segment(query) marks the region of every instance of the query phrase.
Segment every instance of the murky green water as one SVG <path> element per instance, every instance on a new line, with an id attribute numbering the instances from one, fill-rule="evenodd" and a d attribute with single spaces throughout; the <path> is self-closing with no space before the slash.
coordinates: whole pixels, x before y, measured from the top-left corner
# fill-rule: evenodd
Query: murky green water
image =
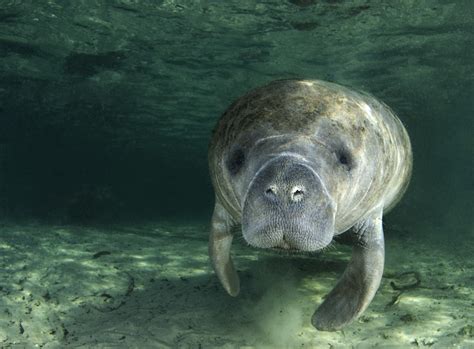
<path id="1" fill-rule="evenodd" d="M 0 346 L 8 348 L 53 347 L 193 348 L 334 347 L 473 347 L 474 274 L 472 262 L 474 226 L 473 221 L 474 2 L 467 0 L 376 1 L 301 0 L 281 1 L 158 1 L 132 0 L 30 1 L 0 0 L 0 221 L 0 310 Z M 392 107 L 406 126 L 413 145 L 414 169 L 411 184 L 403 200 L 385 220 L 387 247 L 386 273 L 380 290 L 363 318 L 340 333 L 317 332 L 310 323 L 311 314 L 342 272 L 351 252 L 344 246 L 313 258 L 280 256 L 254 250 L 237 240 L 235 253 L 244 287 L 240 299 L 229 298 L 219 285 L 207 261 L 207 237 L 214 199 L 207 169 L 207 145 L 216 120 L 234 99 L 255 87 L 275 79 L 296 77 L 322 79 L 368 91 Z M 400 295 L 389 285 L 403 272 L 421 273 L 421 285 Z"/>

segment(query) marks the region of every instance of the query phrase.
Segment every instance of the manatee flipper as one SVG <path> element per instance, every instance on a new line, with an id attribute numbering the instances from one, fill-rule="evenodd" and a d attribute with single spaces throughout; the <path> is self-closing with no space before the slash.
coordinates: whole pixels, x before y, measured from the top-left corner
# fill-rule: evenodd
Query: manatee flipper
<path id="1" fill-rule="evenodd" d="M 212 263 L 213 268 L 217 275 L 222 285 L 229 295 L 234 296 L 238 295 L 240 288 L 239 278 L 234 267 L 230 254 L 230 250 L 233 237 L 231 233 L 231 229 L 233 225 L 232 219 L 223 206 L 216 200 L 214 211 L 211 223 L 211 231 L 209 241 L 209 253 Z"/>
<path id="2" fill-rule="evenodd" d="M 351 233 L 356 235 L 357 240 L 353 248 L 351 259 L 342 276 L 333 290 L 329 293 L 324 301 L 314 314 L 312 318 L 312 323 L 317 329 L 321 330 L 332 331 L 340 329 L 363 313 L 373 298 L 380 284 L 383 272 L 384 264 L 384 241 L 382 223 L 382 210 L 376 210 L 378 211 L 365 220 L 358 223 L 353 227 Z"/>

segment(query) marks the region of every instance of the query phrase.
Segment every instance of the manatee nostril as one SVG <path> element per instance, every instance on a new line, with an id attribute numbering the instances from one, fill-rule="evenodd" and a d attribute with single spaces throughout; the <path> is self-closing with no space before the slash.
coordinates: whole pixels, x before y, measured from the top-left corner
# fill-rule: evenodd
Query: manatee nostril
<path id="1" fill-rule="evenodd" d="M 295 202 L 298 202 L 302 200 L 304 196 L 304 192 L 303 188 L 299 187 L 294 187 L 291 191 L 291 200 Z"/>
<path id="2" fill-rule="evenodd" d="M 276 193 L 277 191 L 275 187 L 273 186 L 270 187 L 265 190 L 265 195 L 268 197 L 274 198 L 276 197 Z"/>

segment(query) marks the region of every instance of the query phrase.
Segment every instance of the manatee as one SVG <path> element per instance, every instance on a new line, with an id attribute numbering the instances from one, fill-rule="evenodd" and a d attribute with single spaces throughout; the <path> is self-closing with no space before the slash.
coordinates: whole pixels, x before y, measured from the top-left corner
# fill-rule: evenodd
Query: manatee
<path id="1" fill-rule="evenodd" d="M 240 228 L 245 241 L 252 247 L 296 252 L 311 252 L 323 250 L 337 237 L 350 241 L 352 248 L 351 258 L 341 278 L 312 316 L 312 323 L 317 329 L 331 331 L 340 329 L 362 314 L 373 298 L 380 284 L 384 266 L 384 243 L 382 216 L 398 202 L 408 186 L 412 167 L 412 155 L 409 137 L 402 123 L 388 106 L 369 94 L 324 81 L 291 79 L 275 81 L 251 91 L 235 101 L 224 113 L 217 123 L 210 142 L 208 156 L 210 172 L 215 194 L 215 205 L 210 228 L 209 253 L 213 268 L 225 290 L 232 296 L 237 296 L 241 285 L 230 255 L 231 241 Z"/>

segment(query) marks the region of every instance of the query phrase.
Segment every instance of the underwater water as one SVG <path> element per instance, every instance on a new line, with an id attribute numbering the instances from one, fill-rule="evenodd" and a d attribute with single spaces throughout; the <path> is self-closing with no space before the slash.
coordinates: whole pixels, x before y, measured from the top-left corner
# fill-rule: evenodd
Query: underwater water
<path id="1" fill-rule="evenodd" d="M 0 348 L 259 348 L 474 348 L 474 227 L 472 199 L 474 192 L 474 2 L 469 0 L 354 0 L 224 1 L 126 0 L 30 1 L 0 0 Z M 404 198 L 384 219 L 386 249 L 385 270 L 379 290 L 363 316 L 336 332 L 318 331 L 311 325 L 311 316 L 343 272 L 351 256 L 350 247 L 340 244 L 315 255 L 280 254 L 248 246 L 238 232 L 231 251 L 242 282 L 239 297 L 228 297 L 211 268 L 207 246 L 214 199 L 207 161 L 208 144 L 215 124 L 228 105 L 248 91 L 273 80 L 290 78 L 321 79 L 369 92 L 390 106 L 404 123 L 413 147 L 413 175 Z"/>

